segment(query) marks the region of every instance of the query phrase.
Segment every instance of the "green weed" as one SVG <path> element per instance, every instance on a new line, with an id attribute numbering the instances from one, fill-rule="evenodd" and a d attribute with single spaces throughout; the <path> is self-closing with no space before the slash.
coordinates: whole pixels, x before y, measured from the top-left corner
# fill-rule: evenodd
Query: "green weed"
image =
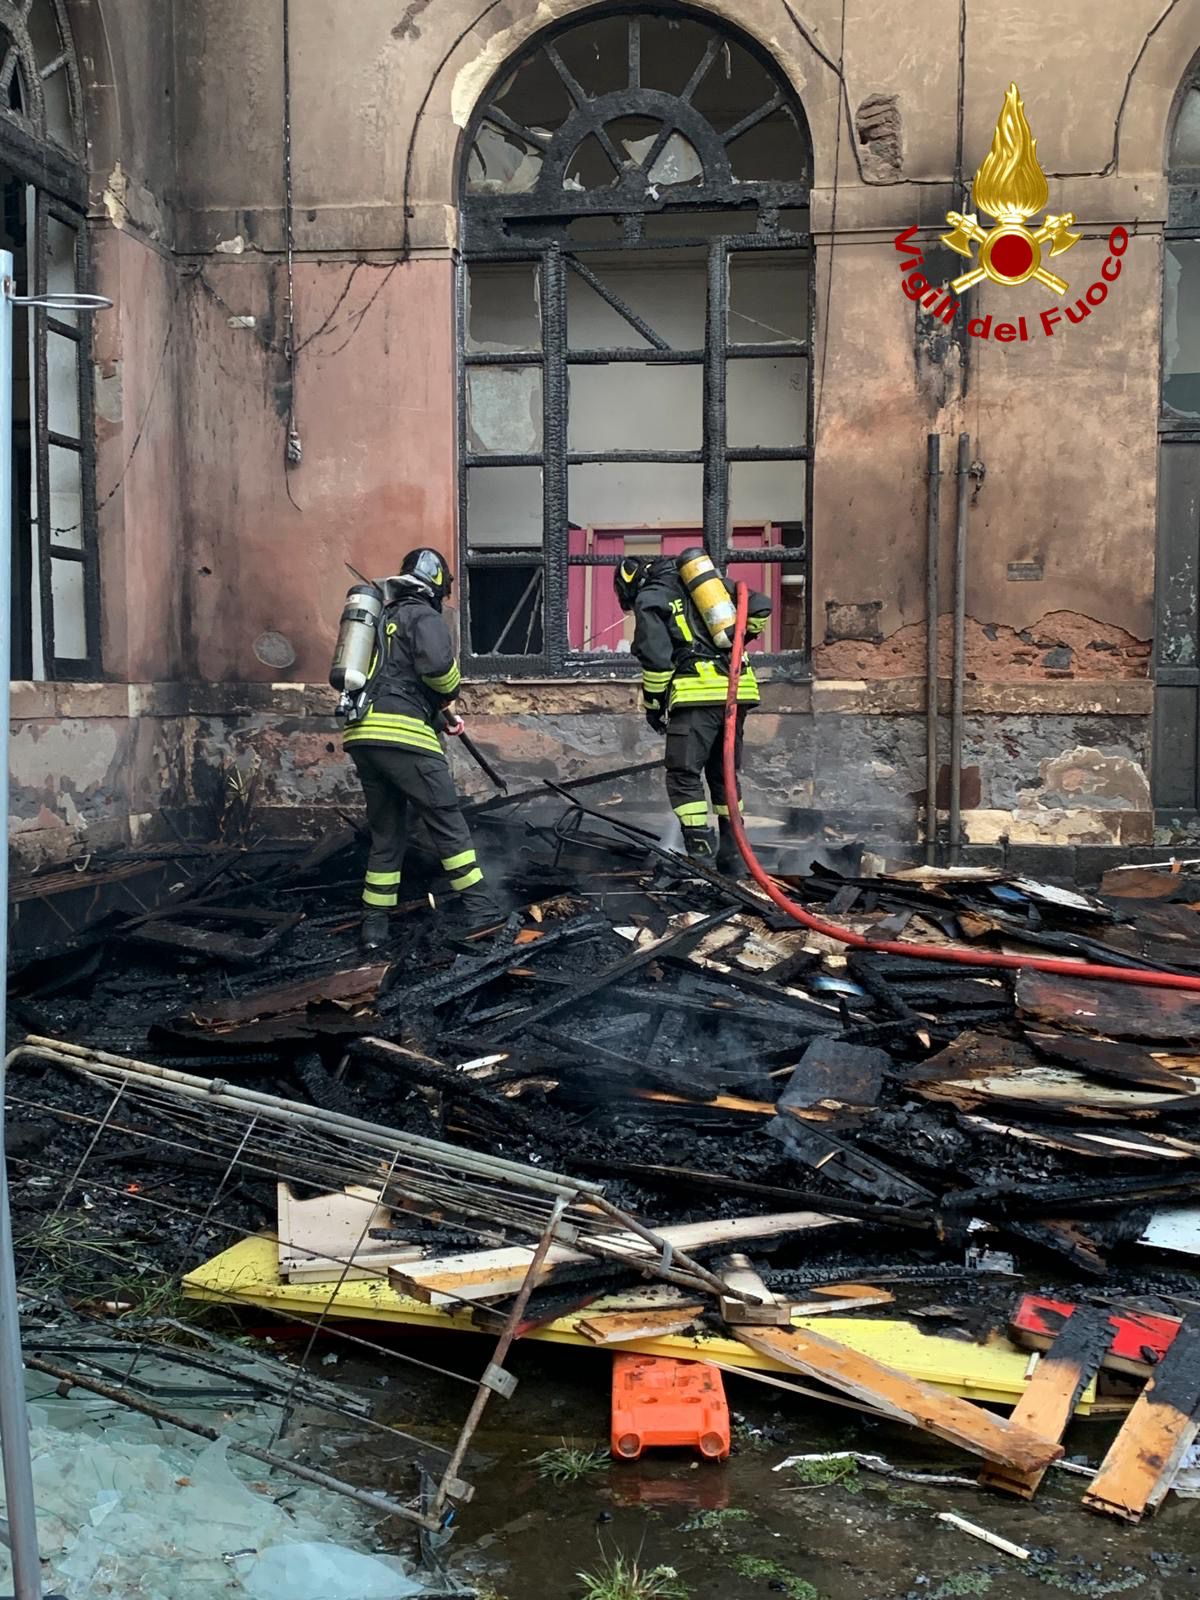
<path id="1" fill-rule="evenodd" d="M 570 1444 L 564 1440 L 560 1446 L 547 1450 L 533 1459 L 540 1476 L 560 1485 L 577 1482 L 588 1476 L 607 1469 L 610 1459 L 608 1452 L 602 1449 L 586 1449 Z"/>
<path id="2" fill-rule="evenodd" d="M 771 1559 L 741 1555 L 734 1558 L 731 1564 L 735 1572 L 742 1577 L 754 1580 L 772 1580 L 783 1586 L 782 1591 L 791 1600 L 821 1600 L 819 1593 L 812 1584 L 794 1575 L 779 1563 Z"/>
<path id="3" fill-rule="evenodd" d="M 862 1487 L 858 1464 L 853 1457 L 847 1456 L 799 1462 L 794 1463 L 792 1470 L 799 1483 L 806 1486 L 838 1485 L 853 1493 L 860 1492 Z"/>
<path id="4" fill-rule="evenodd" d="M 596 1572 L 578 1572 L 577 1576 L 584 1587 L 583 1600 L 688 1600 L 688 1590 L 679 1579 L 674 1568 L 662 1565 L 643 1570 L 636 1558 L 628 1560 L 620 1553 L 612 1557 L 604 1556 Z"/>
<path id="5" fill-rule="evenodd" d="M 681 1532 L 712 1531 L 721 1529 L 729 1523 L 750 1520 L 750 1512 L 741 1508 L 726 1508 L 703 1511 L 699 1513 L 681 1527 Z"/>
<path id="6" fill-rule="evenodd" d="M 986 1595 L 992 1586 L 993 1580 L 992 1576 L 985 1572 L 964 1572 L 950 1576 L 929 1596 L 929 1600 L 958 1600 L 959 1597 Z"/>

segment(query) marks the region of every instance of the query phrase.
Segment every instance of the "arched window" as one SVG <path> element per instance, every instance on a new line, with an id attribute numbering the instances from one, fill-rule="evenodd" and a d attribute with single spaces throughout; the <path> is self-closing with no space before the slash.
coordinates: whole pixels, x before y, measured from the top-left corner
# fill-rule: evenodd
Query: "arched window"
<path id="1" fill-rule="evenodd" d="M 1200 818 L 1200 608 L 1197 597 L 1200 551 L 1196 506 L 1200 491 L 1200 56 L 1182 84 L 1170 128 L 1167 153 L 1168 217 L 1163 250 L 1163 301 L 1155 645 L 1155 716 L 1152 777 L 1153 802 L 1160 813 L 1190 824 Z"/>
<path id="2" fill-rule="evenodd" d="M 464 581 L 464 654 L 475 671 L 577 673 L 620 666 L 631 629 L 612 597 L 611 572 L 625 552 L 673 554 L 702 542 L 720 565 L 776 598 L 766 652 L 806 650 L 811 286 L 809 220 L 811 149 L 803 113 L 775 64 L 747 40 L 697 13 L 626 11 L 576 21 L 541 36 L 486 95 L 467 135 L 460 178 L 460 520 Z"/>
<path id="3" fill-rule="evenodd" d="M 93 418 L 88 320 L 69 312 L 24 311 L 17 308 L 14 327 L 14 456 L 13 675 L 37 678 L 95 678 L 99 672 L 99 592 L 92 465 Z M 18 293 L 69 292 L 87 287 L 86 184 L 80 81 L 63 0 L 0 0 L 0 246 L 13 252 Z"/>

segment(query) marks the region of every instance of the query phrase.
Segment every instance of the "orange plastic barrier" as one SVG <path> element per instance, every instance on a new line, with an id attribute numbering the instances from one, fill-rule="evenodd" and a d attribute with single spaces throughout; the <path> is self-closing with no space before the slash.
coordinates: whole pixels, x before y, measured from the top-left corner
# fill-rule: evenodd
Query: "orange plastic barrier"
<path id="1" fill-rule="evenodd" d="M 730 1452 L 730 1418 L 720 1372 L 708 1364 L 632 1354 L 617 1354 L 613 1363 L 611 1446 L 614 1458 L 634 1460 L 648 1447 L 693 1447 L 709 1459 L 725 1460 Z"/>

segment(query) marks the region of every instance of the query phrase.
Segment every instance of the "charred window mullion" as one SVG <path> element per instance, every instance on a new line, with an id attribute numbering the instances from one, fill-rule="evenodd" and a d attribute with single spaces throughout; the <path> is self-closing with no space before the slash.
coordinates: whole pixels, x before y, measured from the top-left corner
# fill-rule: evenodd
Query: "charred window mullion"
<path id="1" fill-rule="evenodd" d="M 56 662 L 53 592 L 52 540 L 50 496 L 49 449 L 48 335 L 46 311 L 37 307 L 33 311 L 34 397 L 33 415 L 34 423 L 33 449 L 36 492 L 36 546 L 43 663 L 43 673 L 47 679 L 54 679 Z M 48 217 L 46 196 L 40 191 L 36 195 L 32 271 L 33 295 L 43 296 L 47 293 L 48 271 Z"/>
<path id="2" fill-rule="evenodd" d="M 726 356 L 728 317 L 728 254 L 724 241 L 715 241 L 709 249 L 706 309 L 706 348 L 704 373 L 703 428 L 704 445 L 703 526 L 705 547 L 718 567 L 725 564 L 728 539 L 728 484 L 726 430 Z"/>
<path id="3" fill-rule="evenodd" d="M 567 611 L 568 493 L 567 451 L 569 395 L 566 367 L 567 325 L 566 268 L 561 251 L 553 244 L 544 252 L 540 275 L 543 353 L 543 453 L 544 639 L 551 670 L 561 671 L 567 656 Z"/>

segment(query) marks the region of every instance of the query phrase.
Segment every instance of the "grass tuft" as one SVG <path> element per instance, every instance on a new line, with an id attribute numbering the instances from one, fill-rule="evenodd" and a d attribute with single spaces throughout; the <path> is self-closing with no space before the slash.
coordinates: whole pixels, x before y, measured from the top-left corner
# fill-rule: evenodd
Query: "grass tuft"
<path id="1" fill-rule="evenodd" d="M 799 1462 L 794 1463 L 792 1470 L 798 1482 L 805 1486 L 839 1485 L 853 1493 L 862 1488 L 858 1464 L 853 1457 L 847 1456 Z"/>
<path id="2" fill-rule="evenodd" d="M 584 1586 L 583 1600 L 688 1600 L 689 1592 L 672 1567 L 661 1565 L 643 1570 L 636 1558 L 628 1560 L 619 1553 L 612 1557 L 604 1556 L 595 1572 L 581 1572 L 576 1575 Z"/>
<path id="3" fill-rule="evenodd" d="M 773 1581 L 790 1600 L 821 1600 L 818 1590 L 809 1582 L 796 1576 L 775 1560 L 747 1555 L 738 1555 L 731 1563 L 734 1571 L 740 1576 L 748 1579 Z"/>
<path id="4" fill-rule="evenodd" d="M 533 1459 L 540 1476 L 560 1485 L 576 1482 L 596 1473 L 606 1470 L 610 1463 L 609 1452 L 598 1448 L 587 1449 L 570 1444 L 565 1439 L 560 1446 L 547 1450 Z"/>

